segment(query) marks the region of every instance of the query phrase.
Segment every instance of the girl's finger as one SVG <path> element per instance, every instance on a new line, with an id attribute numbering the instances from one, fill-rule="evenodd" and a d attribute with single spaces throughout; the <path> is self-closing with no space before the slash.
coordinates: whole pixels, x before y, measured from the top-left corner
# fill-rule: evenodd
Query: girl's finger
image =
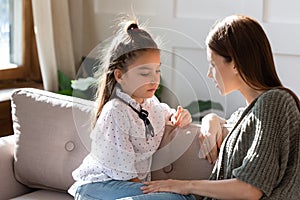
<path id="1" fill-rule="evenodd" d="M 180 118 L 179 117 L 178 122 L 180 122 L 179 126 L 182 127 L 183 127 L 191 123 L 192 122 L 192 118 L 188 110 L 184 109 L 183 108 Z"/>
<path id="2" fill-rule="evenodd" d="M 180 106 L 178 106 L 177 109 L 176 113 L 173 114 L 175 115 L 173 115 L 176 120 L 178 120 L 178 119 L 180 116 L 182 112 L 183 108 Z"/>

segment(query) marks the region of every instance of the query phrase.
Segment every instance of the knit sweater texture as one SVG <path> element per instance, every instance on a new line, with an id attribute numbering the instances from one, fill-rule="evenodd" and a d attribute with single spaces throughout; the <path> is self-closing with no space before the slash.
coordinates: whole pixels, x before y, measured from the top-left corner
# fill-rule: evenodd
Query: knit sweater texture
<path id="1" fill-rule="evenodd" d="M 241 121 L 237 126 L 225 139 L 221 147 L 219 157 L 210 178 L 211 180 L 236 178 L 260 189 L 264 194 L 262 199 L 277 200 L 300 200 L 300 113 L 297 107 L 295 99 L 286 91 L 281 89 L 272 89 L 259 96 L 254 104 L 249 106 L 250 109 L 246 109 Z"/>

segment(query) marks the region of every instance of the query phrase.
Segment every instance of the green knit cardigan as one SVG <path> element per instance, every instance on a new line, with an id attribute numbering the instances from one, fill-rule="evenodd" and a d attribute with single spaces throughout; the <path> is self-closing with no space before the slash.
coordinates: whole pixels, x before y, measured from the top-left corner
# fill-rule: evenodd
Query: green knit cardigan
<path id="1" fill-rule="evenodd" d="M 272 89 L 259 96 L 244 112 L 239 122 L 236 127 L 224 140 L 221 147 L 218 160 L 214 168 L 210 178 L 211 180 L 236 178 L 252 185 L 263 191 L 264 195 L 261 199 L 296 200 L 300 200 L 300 113 L 295 100 L 287 91 L 280 89 Z"/>

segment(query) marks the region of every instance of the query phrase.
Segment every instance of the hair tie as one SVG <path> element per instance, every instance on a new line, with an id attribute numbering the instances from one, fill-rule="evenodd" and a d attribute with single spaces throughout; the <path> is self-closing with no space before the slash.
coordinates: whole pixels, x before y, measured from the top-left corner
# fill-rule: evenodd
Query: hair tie
<path id="1" fill-rule="evenodd" d="M 133 23 L 129 25 L 127 29 L 127 31 L 137 29 L 139 29 L 138 25 L 134 23 Z"/>

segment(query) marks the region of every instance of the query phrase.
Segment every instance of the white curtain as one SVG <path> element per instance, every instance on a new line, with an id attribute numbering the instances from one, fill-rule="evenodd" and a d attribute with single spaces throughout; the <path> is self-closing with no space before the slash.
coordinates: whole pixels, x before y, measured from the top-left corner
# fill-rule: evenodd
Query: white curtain
<path id="1" fill-rule="evenodd" d="M 38 53 L 40 64 L 42 77 L 45 90 L 56 92 L 58 89 L 58 81 L 57 70 L 59 70 L 72 79 L 75 79 L 76 70 L 72 37 L 69 8 L 69 0 L 32 0 L 32 4 L 34 24 L 34 28 L 36 37 Z"/>

